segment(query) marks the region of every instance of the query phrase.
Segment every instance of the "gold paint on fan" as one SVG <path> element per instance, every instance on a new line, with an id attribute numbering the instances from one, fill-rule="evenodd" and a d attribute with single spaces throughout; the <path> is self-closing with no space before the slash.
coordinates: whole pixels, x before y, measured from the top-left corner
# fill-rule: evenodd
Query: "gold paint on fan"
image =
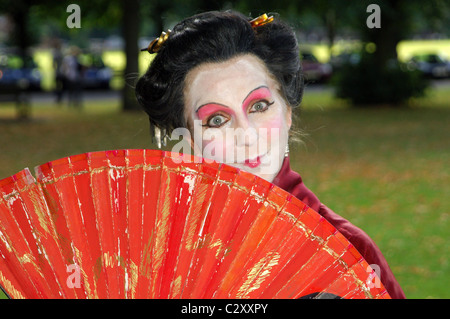
<path id="1" fill-rule="evenodd" d="M 82 254 L 77 247 L 73 246 L 74 254 L 77 262 L 76 264 L 82 276 L 84 284 L 84 287 L 87 294 L 87 298 L 92 299 L 98 299 L 99 297 L 97 293 L 96 281 L 94 281 L 94 287 L 93 289 L 90 287 L 89 280 L 83 267 L 82 262 Z"/>
<path id="2" fill-rule="evenodd" d="M 2 282 L 3 289 L 4 288 L 5 288 L 9 295 L 14 299 L 25 299 L 25 295 L 24 297 L 21 292 L 17 290 L 13 284 L 7 279 L 6 279 L 1 271 L 0 272 L 0 282 Z"/>
<path id="3" fill-rule="evenodd" d="M 278 264 L 281 255 L 277 252 L 273 252 L 269 251 L 266 255 L 259 260 L 247 273 L 247 278 L 238 291 L 235 298 L 248 298 L 248 294 L 253 291 L 259 288 L 261 284 L 271 273 L 272 267 Z"/>
<path id="4" fill-rule="evenodd" d="M 182 276 L 180 275 L 172 282 L 172 286 L 171 288 L 172 292 L 171 293 L 170 298 L 173 299 L 177 297 L 181 294 L 181 290 Z"/>
<path id="5" fill-rule="evenodd" d="M 154 247 L 153 264 L 152 262 L 153 267 L 152 272 L 156 274 L 162 266 L 164 258 L 164 254 L 166 250 L 166 241 L 165 239 L 168 234 L 169 228 L 169 219 L 171 215 L 170 212 L 172 207 L 172 203 L 171 188 L 171 176 L 168 172 L 166 175 L 167 179 L 165 181 L 165 190 L 159 194 L 164 196 L 163 201 L 160 196 L 158 199 L 157 211 L 159 212 L 161 208 L 160 219 L 156 223 L 156 235 Z M 156 296 L 156 279 L 158 278 L 154 275 L 152 282 L 150 296 L 152 297 Z M 162 171 L 169 171 L 164 167 L 163 167 Z M 161 203 L 162 207 L 159 207 Z"/>

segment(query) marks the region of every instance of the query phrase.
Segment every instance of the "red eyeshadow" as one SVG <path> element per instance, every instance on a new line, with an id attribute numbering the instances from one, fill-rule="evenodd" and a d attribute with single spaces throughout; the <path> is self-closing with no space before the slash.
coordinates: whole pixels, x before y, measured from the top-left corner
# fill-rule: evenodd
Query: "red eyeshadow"
<path id="1" fill-rule="evenodd" d="M 206 104 L 199 107 L 196 112 L 197 112 L 198 116 L 199 119 L 202 120 L 215 113 L 220 111 L 233 115 L 234 111 L 228 107 L 227 107 L 223 105 L 212 103 L 208 104 Z"/>
<path id="2" fill-rule="evenodd" d="M 244 113 L 249 104 L 253 101 L 264 99 L 267 99 L 271 97 L 271 93 L 269 89 L 267 87 L 263 86 L 256 89 L 251 92 L 244 100 L 242 106 Z"/>

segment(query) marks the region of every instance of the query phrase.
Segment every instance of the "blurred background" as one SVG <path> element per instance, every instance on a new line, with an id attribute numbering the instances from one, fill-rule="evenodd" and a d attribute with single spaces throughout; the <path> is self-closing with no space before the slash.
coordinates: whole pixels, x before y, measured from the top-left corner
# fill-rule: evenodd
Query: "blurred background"
<path id="1" fill-rule="evenodd" d="M 367 232 L 380 247 L 408 298 L 450 298 L 449 241 L 450 83 L 450 2 L 442 0 L 419 1 L 415 0 L 350 1 L 258 0 L 223 1 L 217 0 L 126 0 L 66 1 L 0 0 L 0 180 L 26 167 L 33 167 L 58 158 L 90 151 L 125 148 L 156 148 L 150 138 L 148 120 L 134 99 L 134 83 L 151 62 L 152 55 L 139 51 L 163 31 L 171 28 L 183 18 L 203 11 L 233 9 L 252 17 L 265 13 L 275 12 L 295 29 L 300 46 L 299 52 L 307 81 L 302 107 L 295 110 L 297 129 L 302 132 L 303 142 L 291 145 L 291 166 L 302 175 L 305 184 L 330 208 Z M 380 7 L 379 28 L 369 28 L 368 24 L 377 22 L 373 11 L 366 12 L 370 3 Z M 79 15 L 67 6 L 74 3 L 80 8 Z"/>

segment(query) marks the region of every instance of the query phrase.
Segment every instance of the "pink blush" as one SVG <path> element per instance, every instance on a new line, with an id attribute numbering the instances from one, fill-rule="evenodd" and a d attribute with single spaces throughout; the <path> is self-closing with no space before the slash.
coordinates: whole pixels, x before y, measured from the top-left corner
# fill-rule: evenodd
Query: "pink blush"
<path id="1" fill-rule="evenodd" d="M 276 117 L 264 123 L 264 127 L 269 128 L 267 129 L 277 128 L 281 128 L 283 122 L 280 117 Z"/>
<path id="2" fill-rule="evenodd" d="M 266 140 L 270 140 L 271 133 L 273 129 L 278 130 L 279 134 L 282 131 L 285 125 L 285 124 L 282 118 L 278 116 L 275 116 L 275 117 L 261 123 L 260 124 L 259 128 L 263 128 L 267 129 L 267 135 L 265 136 L 260 135 L 260 138 L 265 138 Z"/>

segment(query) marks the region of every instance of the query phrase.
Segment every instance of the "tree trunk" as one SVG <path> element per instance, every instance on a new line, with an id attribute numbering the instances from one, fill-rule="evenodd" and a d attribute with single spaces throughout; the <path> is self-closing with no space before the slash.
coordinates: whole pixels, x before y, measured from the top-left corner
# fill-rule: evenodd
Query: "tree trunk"
<path id="1" fill-rule="evenodd" d="M 408 16 L 404 12 L 405 8 L 401 6 L 400 2 L 396 0 L 391 0 L 386 3 L 386 5 L 381 7 L 381 28 L 366 29 L 366 37 L 369 42 L 373 42 L 376 46 L 374 54 L 374 61 L 378 68 L 385 68 L 390 60 L 397 61 L 397 46 L 399 42 L 403 38 L 407 25 Z"/>
<path id="2" fill-rule="evenodd" d="M 123 34 L 125 45 L 126 65 L 124 75 L 125 84 L 122 93 L 122 110 L 139 110 L 140 108 L 135 97 L 134 87 L 139 74 L 139 68 L 138 61 L 139 53 L 138 42 L 140 23 L 139 4 L 139 0 L 128 0 L 122 2 L 123 22 Z"/>
<path id="3" fill-rule="evenodd" d="M 328 40 L 328 46 L 330 55 L 331 55 L 331 51 L 334 44 L 335 36 L 336 38 L 336 20 L 337 22 L 336 16 L 336 12 L 333 8 L 329 8 L 326 13 L 325 16 L 325 23 L 327 32 Z"/>
<path id="4" fill-rule="evenodd" d="M 14 22 L 14 36 L 12 40 L 13 44 L 17 45 L 18 53 L 22 58 L 25 61 L 27 50 L 31 44 L 31 39 L 28 31 L 29 9 L 29 2 L 21 0 L 15 0 L 10 5 L 10 11 L 12 18 Z"/>

